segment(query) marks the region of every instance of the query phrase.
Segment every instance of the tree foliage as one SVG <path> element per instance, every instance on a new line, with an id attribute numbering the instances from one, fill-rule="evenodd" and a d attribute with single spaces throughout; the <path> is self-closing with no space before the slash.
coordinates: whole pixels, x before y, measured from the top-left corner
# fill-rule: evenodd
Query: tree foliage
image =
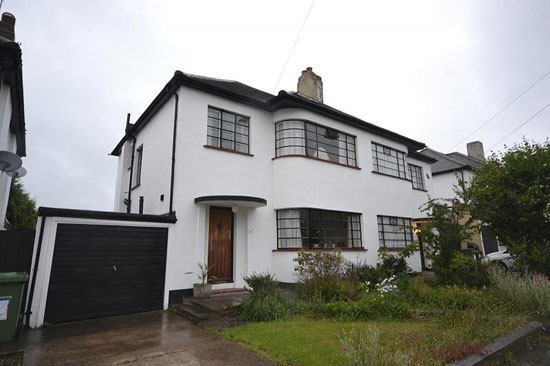
<path id="1" fill-rule="evenodd" d="M 443 199 L 431 199 L 423 206 L 422 211 L 426 212 L 430 220 L 421 230 L 422 240 L 427 246 L 427 257 L 431 259 L 433 268 L 440 282 L 449 284 L 454 281 L 451 269 L 456 256 L 460 255 L 461 243 L 470 240 L 473 234 L 477 231 L 477 227 L 469 214 L 468 206 L 459 200 Z"/>
<path id="2" fill-rule="evenodd" d="M 37 214 L 36 207 L 36 203 L 25 190 L 22 183 L 19 179 L 14 179 L 12 183 L 6 216 L 7 221 L 9 222 L 7 229 L 10 230 L 34 230 L 36 226 Z"/>
<path id="3" fill-rule="evenodd" d="M 550 141 L 540 144 L 523 139 L 522 143 L 516 144 L 502 153 L 492 155 L 481 168 L 475 170 L 473 178 L 470 182 L 461 184 L 459 194 L 469 206 L 473 217 L 485 223 L 496 233 L 500 242 L 506 246 L 519 265 L 526 267 L 530 270 L 550 274 Z"/>

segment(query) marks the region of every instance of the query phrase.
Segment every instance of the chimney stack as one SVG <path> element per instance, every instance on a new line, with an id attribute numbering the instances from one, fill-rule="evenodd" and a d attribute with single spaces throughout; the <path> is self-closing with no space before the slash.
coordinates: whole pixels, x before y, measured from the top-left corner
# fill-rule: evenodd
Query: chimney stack
<path id="1" fill-rule="evenodd" d="M 323 103 L 323 89 L 322 78 L 314 73 L 312 70 L 312 67 L 307 67 L 306 70 L 303 70 L 301 76 L 299 77 L 297 89 L 298 94 L 314 100 L 318 102 Z"/>
<path id="2" fill-rule="evenodd" d="M 467 152 L 468 156 L 474 158 L 478 160 L 483 161 L 485 160 L 485 157 L 484 150 L 482 142 L 478 141 L 474 141 L 467 144 Z"/>
<path id="3" fill-rule="evenodd" d="M 15 39 L 14 29 L 16 20 L 14 15 L 10 13 L 6 12 L 4 12 L 1 17 L 0 24 L 0 37 L 2 37 L 11 41 L 14 41 Z"/>

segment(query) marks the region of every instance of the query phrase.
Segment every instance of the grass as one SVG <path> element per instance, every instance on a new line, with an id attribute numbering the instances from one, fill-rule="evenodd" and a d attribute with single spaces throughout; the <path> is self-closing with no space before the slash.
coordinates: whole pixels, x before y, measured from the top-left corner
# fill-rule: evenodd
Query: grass
<path id="1" fill-rule="evenodd" d="M 298 317 L 287 321 L 250 323 L 225 330 L 222 335 L 230 340 L 238 342 L 257 353 L 279 364 L 293 366 L 326 365 L 344 365 L 347 361 L 335 333 L 343 330 L 349 330 L 353 326 L 359 331 L 373 324 L 380 329 L 380 337 L 383 349 L 388 352 L 399 350 L 409 356 L 413 365 L 426 366 L 443 365 L 452 358 L 462 358 L 460 351 L 465 345 L 484 344 L 520 326 L 526 319 L 521 316 L 514 316 L 493 318 L 490 314 L 483 315 L 483 319 L 479 318 L 479 314 L 464 312 L 445 319 L 381 320 L 377 321 L 345 322 L 326 319 L 310 319 Z"/>

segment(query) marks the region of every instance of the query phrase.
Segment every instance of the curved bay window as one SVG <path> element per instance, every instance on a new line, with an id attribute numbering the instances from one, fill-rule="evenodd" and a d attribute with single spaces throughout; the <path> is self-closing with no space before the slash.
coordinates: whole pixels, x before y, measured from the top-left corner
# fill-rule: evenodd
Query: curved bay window
<path id="1" fill-rule="evenodd" d="M 301 120 L 288 120 L 276 123 L 275 127 L 276 135 L 276 157 L 292 155 L 300 155 L 307 156 L 340 164 L 357 167 L 356 158 L 355 137 L 336 130 Z"/>
<path id="2" fill-rule="evenodd" d="M 301 209 L 286 209 L 277 211 L 277 245 L 279 249 L 300 248 L 361 248 L 361 239 L 360 214 L 336 211 L 300 208 Z"/>

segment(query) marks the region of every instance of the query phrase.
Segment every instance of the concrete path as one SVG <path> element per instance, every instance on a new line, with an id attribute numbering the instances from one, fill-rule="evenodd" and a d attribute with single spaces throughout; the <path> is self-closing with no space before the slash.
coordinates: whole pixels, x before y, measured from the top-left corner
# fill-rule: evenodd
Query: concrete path
<path id="1" fill-rule="evenodd" d="M 245 365 L 273 366 L 274 364 L 261 358 L 252 352 L 207 331 L 176 314 L 158 311 L 62 324 L 24 332 L 15 341 L 0 345 L 0 354 L 24 349 L 24 365 L 128 365 L 133 366 L 178 365 L 192 366 L 199 365 Z"/>

